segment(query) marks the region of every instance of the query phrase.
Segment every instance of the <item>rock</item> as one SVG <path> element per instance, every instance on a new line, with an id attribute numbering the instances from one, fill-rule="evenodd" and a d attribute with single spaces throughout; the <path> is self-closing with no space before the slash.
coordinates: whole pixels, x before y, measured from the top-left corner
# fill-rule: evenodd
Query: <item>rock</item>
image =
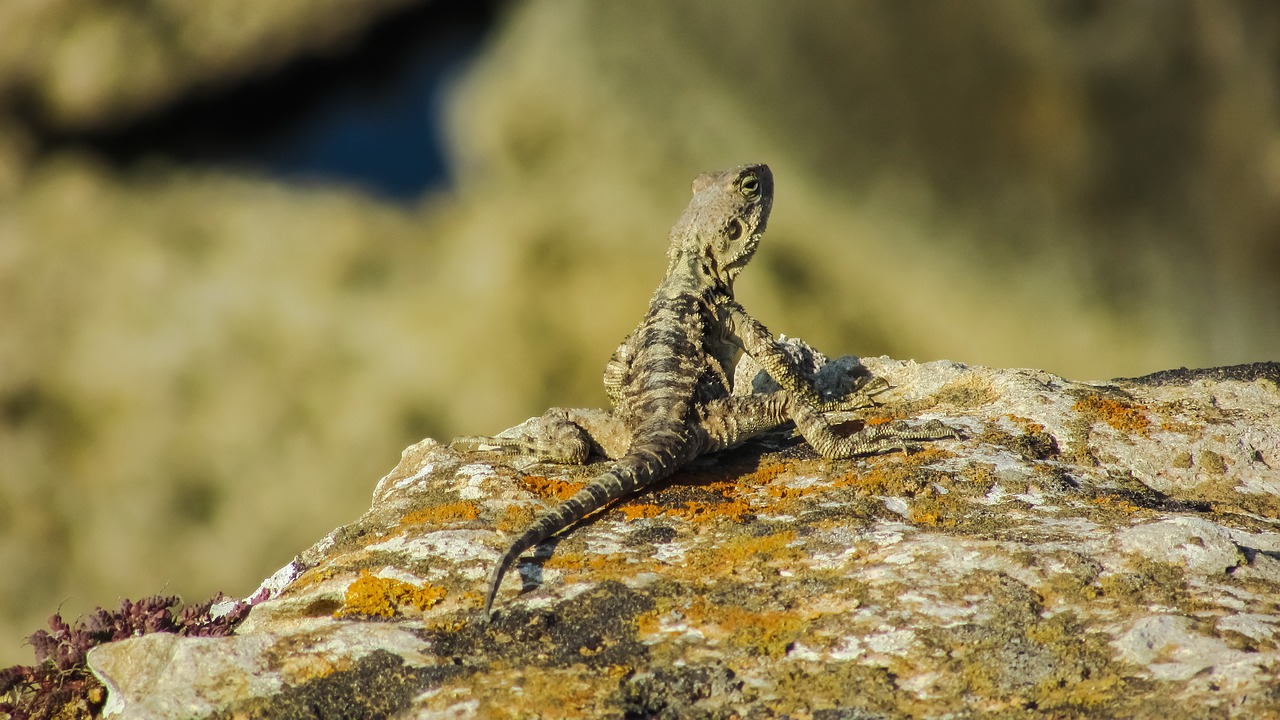
<path id="1" fill-rule="evenodd" d="M 1120 534 L 1119 539 L 1121 547 L 1124 551 L 1135 552 L 1153 560 L 1184 565 L 1189 571 L 1201 574 L 1212 574 L 1226 572 L 1240 564 L 1241 557 L 1240 552 L 1227 530 L 1213 522 L 1193 517 L 1176 517 L 1170 519 L 1139 526 Z"/>
<path id="2" fill-rule="evenodd" d="M 1041 372 L 850 357 L 829 364 L 814 353 L 815 365 L 871 372 L 893 386 L 863 418 L 941 419 L 964 434 L 909 453 L 828 462 L 784 431 L 696 463 L 661 486 L 613 507 L 536 551 L 519 566 L 524 587 L 501 592 L 492 624 L 477 618 L 487 573 L 506 543 L 537 511 L 569 493 L 599 469 L 525 464 L 491 453 L 460 454 L 429 438 L 406 449 L 398 466 L 377 484 L 371 508 L 356 522 L 336 529 L 263 584 L 245 621 L 231 638 L 146 636 L 97 647 L 88 662 L 110 689 L 107 715 L 131 718 L 250 717 L 795 717 L 1002 716 L 1186 718 L 1274 716 L 1280 701 L 1280 572 L 1280 398 L 1273 363 L 1246 374 L 1082 384 Z"/>

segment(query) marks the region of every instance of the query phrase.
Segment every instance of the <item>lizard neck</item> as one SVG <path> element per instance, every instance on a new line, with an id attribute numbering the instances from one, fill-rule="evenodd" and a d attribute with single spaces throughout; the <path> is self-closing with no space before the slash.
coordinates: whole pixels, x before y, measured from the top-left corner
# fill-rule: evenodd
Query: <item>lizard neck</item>
<path id="1" fill-rule="evenodd" d="M 681 253 L 672 259 L 665 277 L 655 293 L 655 299 L 688 296 L 703 298 L 733 299 L 732 281 L 720 278 L 707 264 L 703 258 L 687 253 Z"/>

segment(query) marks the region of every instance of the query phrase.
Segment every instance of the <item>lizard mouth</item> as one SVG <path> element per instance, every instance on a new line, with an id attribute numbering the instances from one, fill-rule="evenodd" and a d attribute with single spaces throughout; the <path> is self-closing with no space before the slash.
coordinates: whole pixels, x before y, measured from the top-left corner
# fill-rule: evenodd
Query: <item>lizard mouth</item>
<path id="1" fill-rule="evenodd" d="M 759 245 L 763 233 L 757 232 L 749 236 L 745 241 L 740 251 L 724 263 L 721 267 L 721 274 L 723 279 L 731 281 L 742 271 L 751 260 Z"/>

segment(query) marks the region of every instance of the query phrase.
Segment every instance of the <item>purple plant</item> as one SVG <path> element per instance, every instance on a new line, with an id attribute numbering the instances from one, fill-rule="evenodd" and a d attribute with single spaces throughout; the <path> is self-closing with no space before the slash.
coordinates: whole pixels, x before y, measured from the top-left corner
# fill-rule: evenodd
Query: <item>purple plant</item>
<path id="1" fill-rule="evenodd" d="M 96 718 L 105 700 L 105 690 L 88 669 L 85 658 L 88 650 L 97 645 L 156 632 L 168 632 L 186 636 L 209 637 L 229 635 L 250 610 L 250 604 L 237 602 L 229 612 L 216 618 L 209 615 L 212 604 L 225 600 L 221 594 L 210 600 L 175 611 L 180 601 L 176 596 L 153 596 L 136 601 L 124 600 L 117 612 L 99 608 L 71 626 L 57 612 L 48 619 L 50 631 L 40 630 L 28 637 L 36 658 L 35 666 L 18 665 L 0 670 L 0 716 L 13 720 L 52 720 L 56 718 Z"/>

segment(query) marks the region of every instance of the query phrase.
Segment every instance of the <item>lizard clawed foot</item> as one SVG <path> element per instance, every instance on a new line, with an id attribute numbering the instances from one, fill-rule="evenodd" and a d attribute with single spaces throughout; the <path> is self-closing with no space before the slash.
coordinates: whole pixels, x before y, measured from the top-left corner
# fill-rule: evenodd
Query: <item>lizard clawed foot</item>
<path id="1" fill-rule="evenodd" d="M 902 420 L 881 424 L 867 425 L 854 434 L 842 437 L 817 433 L 807 439 L 823 455 L 830 458 L 844 458 L 900 451 L 906 454 L 921 449 L 920 443 L 960 437 L 955 430 L 936 420 L 930 421 L 919 427 L 913 428 Z"/>
<path id="2" fill-rule="evenodd" d="M 824 401 L 818 404 L 818 410 L 822 412 L 844 412 L 868 408 L 877 405 L 874 397 L 892 388 L 882 377 L 870 377 L 845 396 L 831 400 Z"/>

